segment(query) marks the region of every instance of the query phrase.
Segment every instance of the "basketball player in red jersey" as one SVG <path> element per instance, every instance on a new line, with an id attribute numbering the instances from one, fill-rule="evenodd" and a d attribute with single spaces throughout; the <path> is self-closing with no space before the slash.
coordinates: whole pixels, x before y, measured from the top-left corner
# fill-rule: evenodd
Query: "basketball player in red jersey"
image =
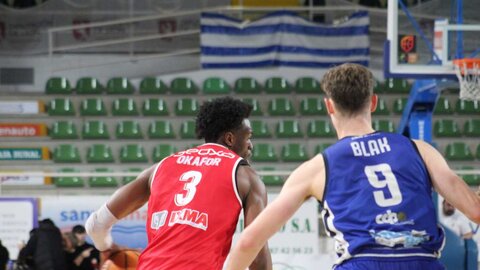
<path id="1" fill-rule="evenodd" d="M 202 105 L 196 119 L 197 136 L 206 140 L 203 145 L 173 154 L 140 174 L 136 180 L 122 187 L 113 194 L 107 203 L 89 217 L 86 223 L 87 232 L 99 250 L 109 250 L 112 246 L 111 229 L 114 223 L 141 207 L 148 201 L 147 235 L 149 244 L 141 254 L 137 270 L 145 270 L 177 269 L 182 270 L 217 270 L 222 268 L 231 246 L 232 239 L 240 213 L 243 207 L 245 224 L 247 227 L 268 203 L 264 185 L 245 159 L 251 155 L 252 145 L 250 140 L 252 132 L 248 118 L 252 109 L 250 105 L 229 97 L 225 97 L 206 102 Z M 250 270 L 272 268 L 271 258 L 267 245 L 262 250 L 251 265 Z"/>

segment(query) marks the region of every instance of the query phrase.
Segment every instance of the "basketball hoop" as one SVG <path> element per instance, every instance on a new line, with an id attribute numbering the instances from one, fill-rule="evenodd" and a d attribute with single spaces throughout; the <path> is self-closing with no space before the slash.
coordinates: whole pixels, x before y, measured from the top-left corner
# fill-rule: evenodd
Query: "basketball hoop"
<path id="1" fill-rule="evenodd" d="M 457 59 L 453 61 L 455 68 L 456 73 L 460 84 L 460 99 L 465 100 L 480 100 L 480 59 L 476 58 L 465 58 L 463 59 Z"/>

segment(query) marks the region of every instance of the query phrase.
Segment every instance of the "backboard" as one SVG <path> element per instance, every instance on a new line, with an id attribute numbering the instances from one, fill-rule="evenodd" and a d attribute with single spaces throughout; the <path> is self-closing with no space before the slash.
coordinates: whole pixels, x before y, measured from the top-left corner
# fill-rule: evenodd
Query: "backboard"
<path id="1" fill-rule="evenodd" d="M 480 8 L 480 1 L 474 0 L 419 0 L 413 1 L 401 0 L 388 0 L 387 39 L 384 50 L 384 77 L 423 79 L 442 78 L 457 80 L 453 63 L 453 59 L 470 58 L 480 58 L 480 17 L 477 12 Z M 415 4 L 405 5 L 414 1 Z"/>

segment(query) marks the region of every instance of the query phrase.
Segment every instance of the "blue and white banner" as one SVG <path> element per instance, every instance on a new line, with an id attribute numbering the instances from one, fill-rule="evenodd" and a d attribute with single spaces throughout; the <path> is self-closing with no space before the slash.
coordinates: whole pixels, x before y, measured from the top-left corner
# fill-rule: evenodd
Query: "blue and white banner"
<path id="1" fill-rule="evenodd" d="M 279 11 L 267 15 L 253 22 L 248 21 L 244 22 L 224 15 L 213 13 L 202 13 L 201 20 L 201 62 L 203 68 L 248 68 L 274 66 L 307 67 L 312 68 L 327 68 L 347 62 L 357 63 L 368 66 L 369 60 L 369 17 L 368 12 L 363 11 L 352 14 L 343 22 L 333 25 L 320 24 L 309 21 L 293 12 L 285 11 Z"/>

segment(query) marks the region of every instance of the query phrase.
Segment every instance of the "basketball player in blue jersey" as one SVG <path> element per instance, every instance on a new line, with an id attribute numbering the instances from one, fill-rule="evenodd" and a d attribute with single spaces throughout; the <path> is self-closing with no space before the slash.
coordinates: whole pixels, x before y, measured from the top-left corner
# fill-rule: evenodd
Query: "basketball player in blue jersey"
<path id="1" fill-rule="evenodd" d="M 371 121 L 371 114 L 376 108 L 377 96 L 373 94 L 373 77 L 370 71 L 361 65 L 346 64 L 330 69 L 325 75 L 322 82 L 327 109 L 338 136 L 339 141 L 296 169 L 287 180 L 280 194 L 242 234 L 231 254 L 227 270 L 245 270 L 268 238 L 278 231 L 308 197 L 315 197 L 323 206 L 323 219 L 328 235 L 335 239 L 335 248 L 338 258 L 333 268 L 337 270 L 364 269 L 428 270 L 445 269 L 438 260 L 444 241 L 444 233 L 437 223 L 436 214 L 431 196 L 433 188 L 476 224 L 480 223 L 480 199 L 449 167 L 440 153 L 427 143 L 410 139 L 398 134 L 373 131 Z"/>

